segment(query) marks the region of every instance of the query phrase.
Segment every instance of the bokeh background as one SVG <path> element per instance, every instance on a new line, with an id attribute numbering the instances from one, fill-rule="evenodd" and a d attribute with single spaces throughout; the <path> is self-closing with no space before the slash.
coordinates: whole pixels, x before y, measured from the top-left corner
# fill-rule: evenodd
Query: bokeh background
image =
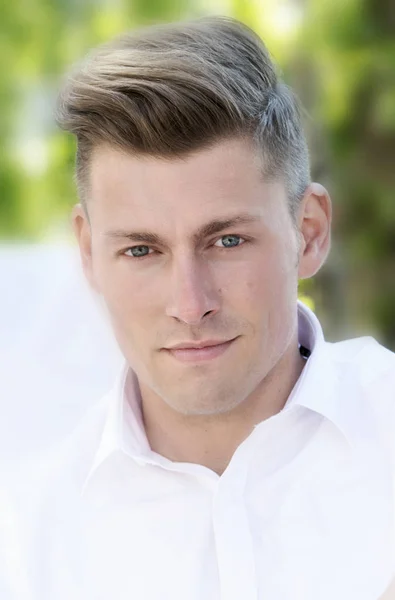
<path id="1" fill-rule="evenodd" d="M 286 81 L 296 89 L 306 109 L 306 126 L 310 142 L 313 176 L 330 190 L 334 205 L 333 249 L 327 265 L 314 280 L 302 284 L 301 293 L 310 296 L 323 322 L 328 340 L 343 339 L 351 335 L 374 335 L 395 351 L 395 1 L 391 0 L 86 0 L 19 0 L 2 4 L 0 42 L 0 235 L 3 240 L 56 243 L 70 240 L 68 213 L 76 197 L 72 174 L 74 158 L 74 139 L 56 129 L 52 113 L 61 74 L 91 47 L 126 29 L 149 23 L 216 13 L 235 16 L 252 26 L 263 38 L 283 71 Z"/>
<path id="2" fill-rule="evenodd" d="M 326 186 L 331 193 L 334 209 L 332 252 L 318 276 L 301 284 L 300 293 L 314 308 L 323 325 L 327 340 L 334 341 L 369 334 L 394 351 L 395 345 L 395 0 L 19 0 L 1 3 L 0 22 L 0 308 L 0 363 L 7 374 L 12 373 L 13 399 L 38 388 L 36 371 L 42 370 L 48 396 L 55 391 L 64 424 L 75 419 L 69 406 L 95 393 L 111 380 L 111 368 L 103 376 L 102 363 L 116 366 L 118 358 L 100 320 L 85 301 L 70 229 L 69 212 L 76 198 L 73 176 L 75 141 L 55 127 L 53 109 L 62 74 L 90 48 L 127 29 L 143 24 L 221 13 L 237 17 L 255 29 L 266 42 L 286 81 L 296 90 L 305 108 L 305 124 L 310 146 L 313 178 Z M 74 384 L 64 396 L 64 413 L 59 398 L 59 366 L 64 380 Z M 24 387 L 15 392 L 15 365 L 23 375 Z M 32 417 L 24 403 L 25 421 Z M 48 384 L 50 372 L 53 376 L 53 388 Z"/>

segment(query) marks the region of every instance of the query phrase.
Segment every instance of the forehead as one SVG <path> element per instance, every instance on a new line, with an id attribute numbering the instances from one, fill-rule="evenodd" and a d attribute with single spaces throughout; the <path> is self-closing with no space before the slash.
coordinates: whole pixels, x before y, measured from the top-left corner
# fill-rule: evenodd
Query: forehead
<path id="1" fill-rule="evenodd" d="M 228 140 L 223 140 L 206 148 L 190 152 L 180 157 L 160 157 L 129 152 L 107 144 L 96 145 L 92 150 L 90 165 L 90 181 L 93 186 L 98 180 L 103 185 L 109 176 L 114 180 L 127 177 L 138 177 L 139 182 L 145 175 L 153 173 L 170 183 L 173 177 L 179 182 L 196 178 L 203 183 L 207 181 L 211 184 L 227 184 L 242 178 L 253 173 L 257 178 L 262 179 L 262 161 L 258 149 L 250 142 L 244 139 L 233 138 Z M 203 174 L 205 180 L 201 180 Z"/>
<path id="2" fill-rule="evenodd" d="M 148 227 L 153 220 L 159 224 L 170 223 L 175 227 L 185 226 L 192 229 L 205 223 L 210 218 L 231 218 L 234 214 L 250 212 L 255 215 L 260 214 L 263 218 L 277 208 L 281 213 L 281 205 L 285 205 L 285 190 L 282 183 L 264 180 L 261 156 L 247 140 L 234 139 L 224 141 L 181 158 L 160 158 L 127 153 L 106 145 L 96 147 L 92 153 L 89 180 L 89 203 L 92 212 L 119 227 L 132 219 L 140 226 Z"/>

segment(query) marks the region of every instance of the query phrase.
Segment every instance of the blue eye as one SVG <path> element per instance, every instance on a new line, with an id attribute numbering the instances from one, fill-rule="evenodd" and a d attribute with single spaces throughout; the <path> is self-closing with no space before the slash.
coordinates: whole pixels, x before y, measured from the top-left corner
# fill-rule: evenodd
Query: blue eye
<path id="1" fill-rule="evenodd" d="M 219 247 L 226 248 L 231 248 L 236 247 L 240 245 L 244 242 L 243 238 L 237 235 L 230 234 L 228 235 L 223 236 L 213 245 L 217 245 L 218 242 L 222 242 L 223 245 Z"/>
<path id="2" fill-rule="evenodd" d="M 125 255 L 135 257 L 133 258 L 138 258 L 143 257 L 149 254 L 150 253 L 150 249 L 148 246 L 144 245 L 139 245 L 141 246 L 136 246 L 129 248 L 125 251 Z M 129 255 L 128 252 L 132 252 Z"/>

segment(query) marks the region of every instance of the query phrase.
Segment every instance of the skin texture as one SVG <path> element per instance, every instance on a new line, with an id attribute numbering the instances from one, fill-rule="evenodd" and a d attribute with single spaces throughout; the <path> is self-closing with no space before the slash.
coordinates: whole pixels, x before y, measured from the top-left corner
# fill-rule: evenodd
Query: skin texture
<path id="1" fill-rule="evenodd" d="M 121 351 L 137 376 L 141 391 L 143 416 L 148 440 L 153 450 L 174 461 L 199 463 L 222 475 L 238 445 L 252 432 L 254 426 L 282 409 L 305 364 L 298 351 L 297 324 L 297 280 L 313 276 L 325 262 L 330 246 L 331 201 L 326 190 L 319 184 L 310 184 L 301 203 L 298 219 L 298 235 L 289 215 L 283 182 L 265 182 L 256 152 L 246 140 L 234 139 L 221 142 L 181 159 L 162 159 L 129 154 L 108 146 L 97 147 L 92 156 L 87 209 L 89 218 L 80 204 L 74 207 L 72 218 L 85 274 L 92 287 L 105 301 Z M 208 361 L 184 363 L 177 360 L 165 348 L 184 341 L 227 340 L 237 338 L 220 356 Z M 214 220 L 229 220 L 241 214 L 253 217 L 253 222 L 236 224 L 197 238 L 197 231 Z M 129 232 L 140 232 L 140 238 L 127 238 Z M 135 245 L 143 258 L 133 257 Z"/>

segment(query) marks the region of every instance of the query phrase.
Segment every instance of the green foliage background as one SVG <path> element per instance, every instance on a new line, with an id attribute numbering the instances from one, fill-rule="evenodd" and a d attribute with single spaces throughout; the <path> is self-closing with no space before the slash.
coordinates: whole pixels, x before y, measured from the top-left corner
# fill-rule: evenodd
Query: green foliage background
<path id="1" fill-rule="evenodd" d="M 313 177 L 329 188 L 334 206 L 333 241 L 331 254 L 324 268 L 311 280 L 301 282 L 301 295 L 307 295 L 319 311 L 328 339 L 343 339 L 356 335 L 372 335 L 395 351 L 395 2 L 391 0 L 151 0 L 21 0 L 15 2 L 0 1 L 0 235 L 3 239 L 36 241 L 69 235 L 68 212 L 77 198 L 73 182 L 74 140 L 55 129 L 52 113 L 61 74 L 93 46 L 124 30 L 141 24 L 198 16 L 210 13 L 233 15 L 250 25 L 263 37 L 283 71 L 286 81 L 296 89 L 306 109 L 306 127 L 310 143 Z"/>

